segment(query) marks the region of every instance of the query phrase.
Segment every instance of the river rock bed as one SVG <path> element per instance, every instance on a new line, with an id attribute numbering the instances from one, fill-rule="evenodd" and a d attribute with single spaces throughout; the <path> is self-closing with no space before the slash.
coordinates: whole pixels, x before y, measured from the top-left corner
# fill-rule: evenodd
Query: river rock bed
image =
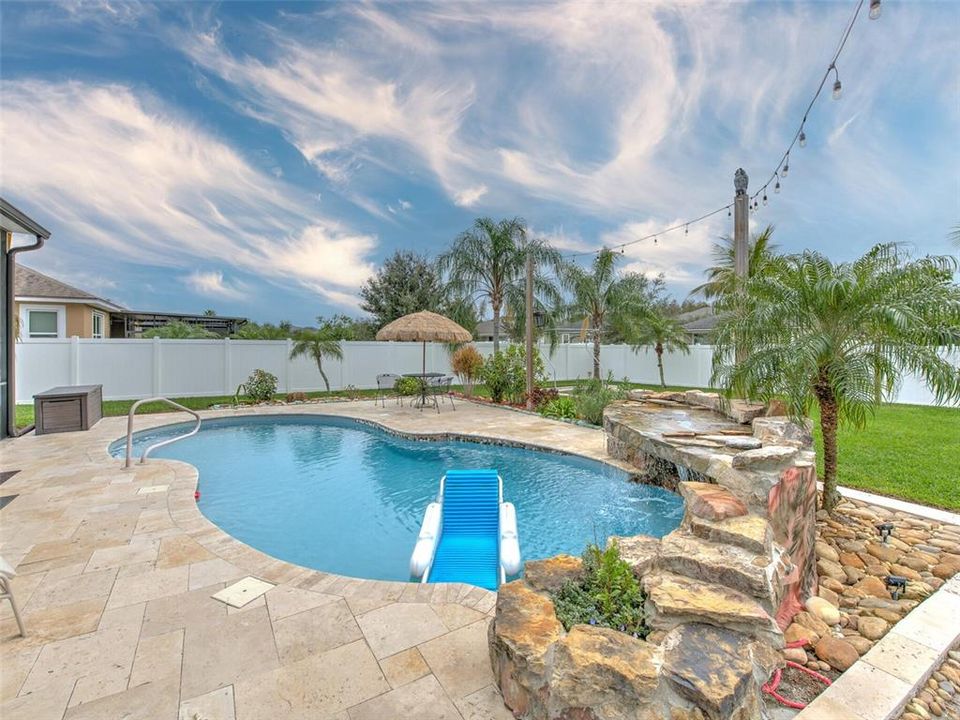
<path id="1" fill-rule="evenodd" d="M 932 718 L 946 718 L 950 720 L 960 720 L 960 645 L 949 652 L 945 661 L 933 674 L 924 687 L 907 705 L 900 720 L 928 720 Z"/>
<path id="2" fill-rule="evenodd" d="M 788 644 L 806 639 L 805 647 L 785 650 L 787 658 L 819 671 L 830 669 L 844 671 L 863 655 L 901 619 L 960 570 L 960 526 L 948 525 L 852 500 L 844 500 L 831 516 L 821 510 L 817 517 L 818 540 L 815 546 L 819 584 L 818 596 L 825 602 L 813 601 L 813 606 L 798 614 L 783 635 Z M 886 581 L 892 575 L 907 578 L 906 587 L 895 600 Z M 883 523 L 893 523 L 891 534 L 884 543 L 877 526 Z"/>

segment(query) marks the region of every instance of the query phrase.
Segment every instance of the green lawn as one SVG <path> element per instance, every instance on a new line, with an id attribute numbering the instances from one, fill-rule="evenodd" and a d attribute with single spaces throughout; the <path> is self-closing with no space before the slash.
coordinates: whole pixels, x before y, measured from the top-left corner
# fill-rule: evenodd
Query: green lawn
<path id="1" fill-rule="evenodd" d="M 838 480 L 841 485 L 852 487 L 960 512 L 960 409 L 906 405 L 882 405 L 863 430 L 842 427 L 838 435 L 839 452 Z M 215 404 L 233 403 L 233 396 L 216 397 L 172 398 L 177 402 L 193 409 L 206 409 Z M 134 401 L 104 401 L 103 408 L 105 416 L 125 416 Z M 33 423 L 33 405 L 17 405 L 17 426 L 23 427 Z M 169 412 L 169 407 L 161 403 L 142 405 L 138 413 Z M 817 417 L 814 418 L 818 458 L 823 456 Z M 372 397 L 376 392 L 372 390 L 356 390 L 355 396 Z M 311 392 L 306 395 L 312 398 L 327 396 L 326 392 Z M 474 390 L 476 395 L 485 395 L 485 388 L 479 387 Z M 634 385 L 656 390 L 658 386 Z M 690 389 L 670 386 L 670 390 Z M 573 381 L 558 381 L 561 386 Z M 329 394 L 344 396 L 344 391 Z"/>
<path id="2" fill-rule="evenodd" d="M 841 485 L 953 510 L 960 510 L 960 408 L 933 407 L 891 404 L 881 406 L 863 429 L 841 428 L 838 434 L 838 480 Z M 818 458 L 822 458 L 822 443 L 818 417 L 814 417 Z M 822 474 L 822 459 L 818 469 Z"/>

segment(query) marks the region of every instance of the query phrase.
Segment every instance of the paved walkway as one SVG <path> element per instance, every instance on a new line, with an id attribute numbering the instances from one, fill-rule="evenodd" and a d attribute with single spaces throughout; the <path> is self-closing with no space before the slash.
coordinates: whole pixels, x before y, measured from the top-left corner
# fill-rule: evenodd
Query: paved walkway
<path id="1" fill-rule="evenodd" d="M 127 471 L 105 453 L 108 444 L 126 431 L 124 418 L 105 418 L 90 432 L 25 437 L 0 444 L 3 471 L 20 470 L 0 484 L 0 496 L 14 497 L 0 512 L 0 552 L 19 572 L 14 585 L 29 635 L 19 639 L 8 602 L 0 608 L 0 716 L 5 720 L 87 719 L 200 720 L 334 719 L 339 720 L 509 720 L 491 674 L 486 638 L 496 594 L 462 584 L 425 585 L 353 579 L 310 570 L 274 559 L 225 534 L 201 515 L 192 496 L 198 477 L 192 465 L 157 459 Z M 363 401 L 260 409 L 258 413 L 321 413 L 369 419 L 401 433 L 459 434 L 558 449 L 606 460 L 603 432 L 467 402 L 440 414 Z M 210 596 L 247 575 L 276 584 L 265 595 L 237 610 Z M 137 429 L 181 420 L 176 414 L 138 417 Z M 206 417 L 232 416 L 233 411 L 207 412 Z"/>

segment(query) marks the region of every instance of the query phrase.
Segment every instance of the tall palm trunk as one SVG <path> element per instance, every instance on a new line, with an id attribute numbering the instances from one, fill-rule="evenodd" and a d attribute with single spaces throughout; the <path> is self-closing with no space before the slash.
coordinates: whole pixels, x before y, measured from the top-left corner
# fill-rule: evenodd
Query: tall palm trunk
<path id="1" fill-rule="evenodd" d="M 655 352 L 657 356 L 659 375 L 662 388 L 666 388 L 663 364 L 663 351 L 664 353 L 663 345 L 658 341 L 655 346 Z"/>
<path id="2" fill-rule="evenodd" d="M 823 442 L 824 472 L 823 508 L 831 512 L 841 499 L 837 489 L 836 473 L 837 469 L 837 444 L 838 404 L 832 388 L 830 387 L 825 371 L 821 370 L 814 389 L 819 405 L 821 430 Z"/>
<path id="3" fill-rule="evenodd" d="M 496 301 L 492 303 L 493 315 L 493 349 L 495 355 L 499 350 L 500 315 L 501 307 L 499 302 Z"/>
<path id="4" fill-rule="evenodd" d="M 320 373 L 325 385 L 326 390 L 329 394 L 330 390 L 330 387 L 328 379 L 323 369 L 322 364 L 321 358 L 317 357 L 316 361 L 319 373 Z"/>
<path id="5" fill-rule="evenodd" d="M 593 377 L 596 379 L 600 379 L 600 365 L 601 339 L 599 329 L 595 331 L 593 341 Z"/>

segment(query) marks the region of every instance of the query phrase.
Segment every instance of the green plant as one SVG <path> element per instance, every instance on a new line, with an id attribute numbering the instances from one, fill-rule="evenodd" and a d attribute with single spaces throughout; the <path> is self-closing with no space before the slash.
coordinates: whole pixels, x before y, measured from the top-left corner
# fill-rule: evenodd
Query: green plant
<path id="1" fill-rule="evenodd" d="M 420 389 L 420 385 L 416 378 L 410 377 L 401 377 L 396 380 L 394 386 L 395 390 L 399 395 L 408 396 L 414 395 L 418 393 Z"/>
<path id="2" fill-rule="evenodd" d="M 265 402 L 272 399 L 277 389 L 278 381 L 276 376 L 262 369 L 255 369 L 250 375 L 244 385 L 248 396 L 256 403 Z"/>
<path id="3" fill-rule="evenodd" d="M 548 402 L 540 408 L 539 413 L 545 417 L 554 419 L 571 420 L 577 418 L 576 406 L 573 398 L 566 396 L 560 396 Z"/>
<path id="4" fill-rule="evenodd" d="M 356 386 L 352 384 L 348 384 L 342 391 L 343 395 L 344 395 L 351 400 L 357 400 L 360 396 L 360 391 Z"/>
<path id="5" fill-rule="evenodd" d="M 737 281 L 735 269 L 735 250 L 733 237 L 725 236 L 713 245 L 711 253 L 715 264 L 706 270 L 707 281 L 690 291 L 690 296 L 701 296 L 708 300 L 722 299 L 731 295 L 737 289 Z M 747 240 L 747 269 L 748 277 L 754 277 L 775 270 L 780 258 L 777 246 L 771 241 L 774 230 L 773 225 L 769 225 L 761 232 Z"/>
<path id="6" fill-rule="evenodd" d="M 530 404 L 534 410 L 538 410 L 547 404 L 558 398 L 559 394 L 558 390 L 554 388 L 547 388 L 535 385 L 531 393 L 524 393 L 523 399 L 525 404 L 527 399 L 531 400 Z"/>
<path id="7" fill-rule="evenodd" d="M 604 551 L 592 544 L 587 547 L 583 555 L 584 575 L 580 582 L 567 582 L 553 597 L 557 616 L 567 631 L 575 624 L 587 624 L 610 628 L 642 638 L 648 634 L 643 611 L 644 596 L 638 580 L 629 564 L 620 557 L 618 545 L 613 541 Z"/>
<path id="8" fill-rule="evenodd" d="M 838 427 L 845 422 L 862 429 L 884 399 L 909 373 L 922 378 L 940 404 L 960 399 L 960 371 L 944 353 L 960 347 L 960 287 L 952 280 L 959 263 L 951 256 L 929 256 L 915 260 L 903 256 L 897 245 L 877 245 L 856 261 L 835 264 L 819 253 L 810 251 L 781 258 L 772 270 L 742 281 L 739 290 L 716 304 L 721 318 L 716 331 L 713 378 L 731 394 L 766 400 L 777 395 L 784 399 L 793 418 L 805 419 L 814 404 L 818 405 L 823 451 L 823 507 L 829 511 L 837 504 Z"/>
<path id="9" fill-rule="evenodd" d="M 453 370 L 461 379 L 463 385 L 464 393 L 467 397 L 471 396 L 474 383 L 479 376 L 484 363 L 483 357 L 473 345 L 467 345 L 455 351 L 451 359 L 451 366 Z"/>
<path id="10" fill-rule="evenodd" d="M 644 315 L 631 334 L 630 341 L 633 346 L 633 352 L 637 352 L 642 346 L 652 346 L 656 354 L 661 386 L 666 389 L 664 373 L 663 358 L 664 351 L 689 354 L 689 347 L 687 343 L 687 333 L 682 324 L 675 319 L 668 316 L 658 309 L 654 309 Z"/>
<path id="11" fill-rule="evenodd" d="M 625 398 L 630 384 L 625 380 L 619 383 L 614 380 L 611 372 L 605 381 L 593 378 L 578 382 L 573 391 L 573 396 L 577 416 L 582 419 L 594 425 L 603 425 L 603 411 L 609 403 Z"/>
<path id="12" fill-rule="evenodd" d="M 437 258 L 437 267 L 449 277 L 449 290 L 457 296 L 476 298 L 489 303 L 493 313 L 493 337 L 494 353 L 500 352 L 500 329 L 502 313 L 505 309 L 513 309 L 515 314 L 524 304 L 525 266 L 529 256 L 534 264 L 534 292 L 551 304 L 559 302 L 559 293 L 552 282 L 540 270 L 545 266 L 557 269 L 561 266 L 560 254 L 541 239 L 528 236 L 524 221 L 519 218 L 496 221 L 490 218 L 477 218 L 471 228 L 458 236 L 450 249 Z"/>
<path id="13" fill-rule="evenodd" d="M 330 389 L 329 382 L 323 368 L 322 361 L 324 357 L 332 357 L 338 359 L 344 358 L 340 340 L 326 337 L 322 329 L 318 331 L 305 331 L 298 336 L 290 354 L 290 360 L 300 356 L 309 356 L 314 360 L 328 393 Z"/>
<path id="14" fill-rule="evenodd" d="M 215 339 L 221 337 L 217 334 L 207 330 L 201 326 L 192 324 L 177 320 L 174 320 L 163 325 L 146 331 L 142 334 L 144 338 L 178 339 Z"/>
<path id="15" fill-rule="evenodd" d="M 481 370 L 480 376 L 487 388 L 494 402 L 500 403 L 506 401 L 518 403 L 523 401 L 526 389 L 526 355 L 524 345 L 509 345 L 505 351 L 497 352 L 486 360 Z M 533 350 L 534 380 L 535 386 L 543 383 L 546 379 L 545 364 L 538 350 L 535 346 Z"/>

